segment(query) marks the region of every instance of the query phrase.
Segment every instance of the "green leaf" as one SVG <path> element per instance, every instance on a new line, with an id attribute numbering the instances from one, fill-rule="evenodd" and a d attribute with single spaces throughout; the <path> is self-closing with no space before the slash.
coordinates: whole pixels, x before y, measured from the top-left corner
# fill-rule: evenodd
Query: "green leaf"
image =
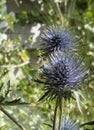
<path id="1" fill-rule="evenodd" d="M 14 31 L 14 27 L 13 23 L 17 21 L 16 20 L 14 13 L 9 13 L 11 14 L 7 14 L 5 17 L 5 20 L 8 24 L 9 28 L 13 31 Z"/>

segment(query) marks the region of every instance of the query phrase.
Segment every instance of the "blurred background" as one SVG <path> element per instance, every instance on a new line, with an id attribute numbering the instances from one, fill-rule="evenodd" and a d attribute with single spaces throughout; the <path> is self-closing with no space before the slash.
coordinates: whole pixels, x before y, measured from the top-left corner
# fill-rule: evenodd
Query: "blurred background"
<path id="1" fill-rule="evenodd" d="M 38 101 L 42 94 L 42 85 L 32 82 L 31 79 L 36 78 L 38 74 L 37 74 L 39 69 L 41 65 L 40 52 L 39 50 L 40 36 L 43 30 L 48 27 L 53 26 L 57 26 L 63 29 L 66 27 L 74 31 L 74 37 L 77 37 L 79 40 L 79 50 L 78 52 L 80 56 L 84 58 L 85 65 L 90 69 L 90 77 L 88 78 L 92 81 L 85 85 L 83 83 L 82 90 L 85 100 L 81 99 L 81 103 L 83 114 L 81 114 L 77 108 L 77 105 L 75 101 L 72 101 L 66 105 L 64 101 L 63 112 L 64 110 L 63 116 L 68 115 L 68 114 L 75 120 L 81 123 L 90 121 L 94 120 L 94 81 L 90 79 L 94 78 L 94 16 L 94 0 L 0 0 L 0 107 L 2 106 L 6 110 L 13 116 L 14 116 L 16 120 L 22 124 L 26 130 L 48 130 L 52 129 L 46 124 L 52 124 L 52 119 L 54 112 L 54 102 L 38 102 Z M 0 130 L 20 130 L 20 128 L 13 122 L 0 110 Z M 88 129 L 94 130 L 94 125 L 88 127 Z M 27 104 L 21 105 L 21 102 L 26 103 L 30 103 L 30 105 Z"/>

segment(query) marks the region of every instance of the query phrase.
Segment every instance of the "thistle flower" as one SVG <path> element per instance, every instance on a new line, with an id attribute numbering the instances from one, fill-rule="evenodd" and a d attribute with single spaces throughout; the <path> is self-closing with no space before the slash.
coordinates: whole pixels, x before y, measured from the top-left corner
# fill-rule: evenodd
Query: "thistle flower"
<path id="1" fill-rule="evenodd" d="M 61 130 L 78 130 L 79 129 L 79 125 L 73 121 L 73 120 L 69 118 L 65 118 L 63 122 L 62 121 Z"/>
<path id="2" fill-rule="evenodd" d="M 64 99 L 70 99 L 71 95 L 72 97 L 72 93 L 73 91 L 71 90 L 76 90 L 81 82 L 84 80 L 86 73 L 87 75 L 87 70 L 84 65 L 82 61 L 80 61 L 74 57 L 66 56 L 65 54 L 65 56 L 60 53 L 61 54 L 55 53 L 55 55 L 51 55 L 48 63 L 46 64 L 44 64 L 42 72 L 41 71 L 40 76 L 41 80 L 38 80 L 38 82 L 43 83 L 45 85 L 43 91 L 44 89 L 45 93 L 41 98 L 40 100 L 46 97 L 47 98 L 54 98 L 60 96 L 60 97 L 64 97 Z"/>
<path id="3" fill-rule="evenodd" d="M 58 51 L 68 52 L 69 50 L 73 50 L 75 47 L 77 42 L 75 37 L 72 36 L 70 31 L 64 30 L 66 29 L 62 30 L 55 27 L 52 27 L 45 31 L 44 32 L 41 37 L 42 41 L 41 46 L 42 44 L 42 48 L 44 55 L 48 55 L 55 51 L 60 50 Z"/>

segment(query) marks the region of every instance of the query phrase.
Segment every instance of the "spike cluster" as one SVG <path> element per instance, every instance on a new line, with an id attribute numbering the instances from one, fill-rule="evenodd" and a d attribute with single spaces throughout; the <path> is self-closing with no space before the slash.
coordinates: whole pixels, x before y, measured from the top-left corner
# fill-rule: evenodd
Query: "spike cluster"
<path id="1" fill-rule="evenodd" d="M 71 51 L 75 49 L 77 45 L 77 42 L 74 41 L 76 41 L 71 34 L 71 32 L 69 31 L 58 29 L 57 27 L 53 27 L 49 29 L 48 29 L 43 33 L 41 37 L 42 39 L 42 51 L 45 56 L 46 56 L 47 60 L 42 68 L 42 72 L 40 74 L 41 80 L 38 82 L 44 82 L 45 85 L 44 88 L 45 93 L 41 99 L 45 98 L 43 97 L 53 98 L 58 97 L 56 96 L 60 95 L 66 99 L 70 99 L 71 97 L 72 90 L 74 89 L 76 90 L 79 84 L 84 80 L 85 76 L 87 73 L 87 68 L 86 70 L 84 63 L 83 65 L 82 59 L 80 62 L 79 58 L 75 58 L 75 56 L 71 56 L 70 53 L 70 49 Z"/>
<path id="2" fill-rule="evenodd" d="M 53 55 L 50 56 L 49 63 L 45 64 L 44 64 L 42 72 L 40 74 L 41 79 L 44 83 L 45 84 L 44 88 L 45 92 L 45 97 L 50 97 L 54 98 L 59 96 L 57 95 L 60 95 L 66 99 L 70 99 L 73 88 L 74 89 L 76 90 L 78 85 L 81 83 L 87 73 L 87 71 L 85 67 L 84 66 L 81 61 L 80 61 L 74 57 L 65 56 L 60 53 Z"/>
<path id="3" fill-rule="evenodd" d="M 70 51 L 72 51 L 77 48 L 77 43 L 71 34 L 71 33 L 65 30 L 62 30 L 55 27 L 52 27 L 44 32 L 41 37 L 42 39 L 42 44 L 41 42 L 42 48 L 41 48 L 43 56 L 46 56 L 46 61 L 43 61 L 44 64 L 39 75 L 39 79 L 37 79 L 38 82 L 44 84 L 44 89 L 43 87 L 44 92 L 43 96 L 39 99 L 42 100 L 55 99 L 56 101 L 56 105 L 54 113 L 53 128 L 53 130 L 56 130 L 56 118 L 57 108 L 59 107 L 60 112 L 59 121 L 58 130 L 78 130 L 77 126 L 70 120 L 64 120 L 61 126 L 62 107 L 62 98 L 64 98 L 66 100 L 70 100 L 70 98 L 75 98 L 73 97 L 73 93 L 75 94 L 80 86 L 81 86 L 80 84 L 84 81 L 86 81 L 83 79 L 86 79 L 86 75 L 88 74 L 88 71 L 83 62 L 83 60 L 81 60 L 77 57 L 80 57 L 74 53 L 74 57 L 73 55 L 71 55 Z"/>
<path id="4" fill-rule="evenodd" d="M 73 121 L 73 120 L 69 118 L 65 118 L 63 122 L 62 121 L 61 130 L 78 130 L 79 129 L 79 125 Z"/>
<path id="5" fill-rule="evenodd" d="M 49 55 L 55 51 L 59 51 L 68 52 L 71 50 L 75 49 L 77 45 L 77 41 L 76 38 L 73 37 L 70 31 L 63 29 L 65 30 L 58 29 L 57 27 L 53 27 L 49 29 L 48 29 L 45 31 L 44 32 L 41 37 L 42 43 L 41 43 L 43 54 L 47 56 L 48 55 Z"/>

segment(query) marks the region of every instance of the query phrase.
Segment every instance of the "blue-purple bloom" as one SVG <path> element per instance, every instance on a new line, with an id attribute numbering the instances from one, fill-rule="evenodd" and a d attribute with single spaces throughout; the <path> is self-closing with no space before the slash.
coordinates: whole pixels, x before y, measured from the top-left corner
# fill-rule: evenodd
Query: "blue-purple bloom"
<path id="1" fill-rule="evenodd" d="M 46 64 L 44 64 L 42 72 L 40 74 L 41 80 L 39 80 L 39 82 L 44 84 L 45 85 L 44 88 L 45 93 L 41 99 L 46 98 L 44 97 L 49 98 L 54 98 L 58 96 L 64 97 L 64 99 L 70 99 L 72 92 L 72 90 L 76 90 L 81 82 L 83 81 L 87 73 L 87 69 L 85 67 L 83 62 L 79 60 L 74 57 L 66 55 L 65 56 L 60 53 L 61 54 L 56 53 L 55 54 L 50 56 L 49 62 Z"/>
<path id="2" fill-rule="evenodd" d="M 43 53 L 46 55 L 48 55 L 55 51 L 57 51 L 60 50 L 58 51 L 69 52 L 71 50 L 72 50 L 76 47 L 77 43 L 76 38 L 72 36 L 71 32 L 66 29 L 64 29 L 62 30 L 56 27 L 51 27 L 53 28 L 50 28 L 44 31 L 44 32 L 41 37 L 42 41 L 42 44 L 41 42 Z"/>
<path id="3" fill-rule="evenodd" d="M 69 118 L 65 118 L 62 123 L 61 128 L 61 130 L 79 130 L 79 126 L 76 122 Z"/>

